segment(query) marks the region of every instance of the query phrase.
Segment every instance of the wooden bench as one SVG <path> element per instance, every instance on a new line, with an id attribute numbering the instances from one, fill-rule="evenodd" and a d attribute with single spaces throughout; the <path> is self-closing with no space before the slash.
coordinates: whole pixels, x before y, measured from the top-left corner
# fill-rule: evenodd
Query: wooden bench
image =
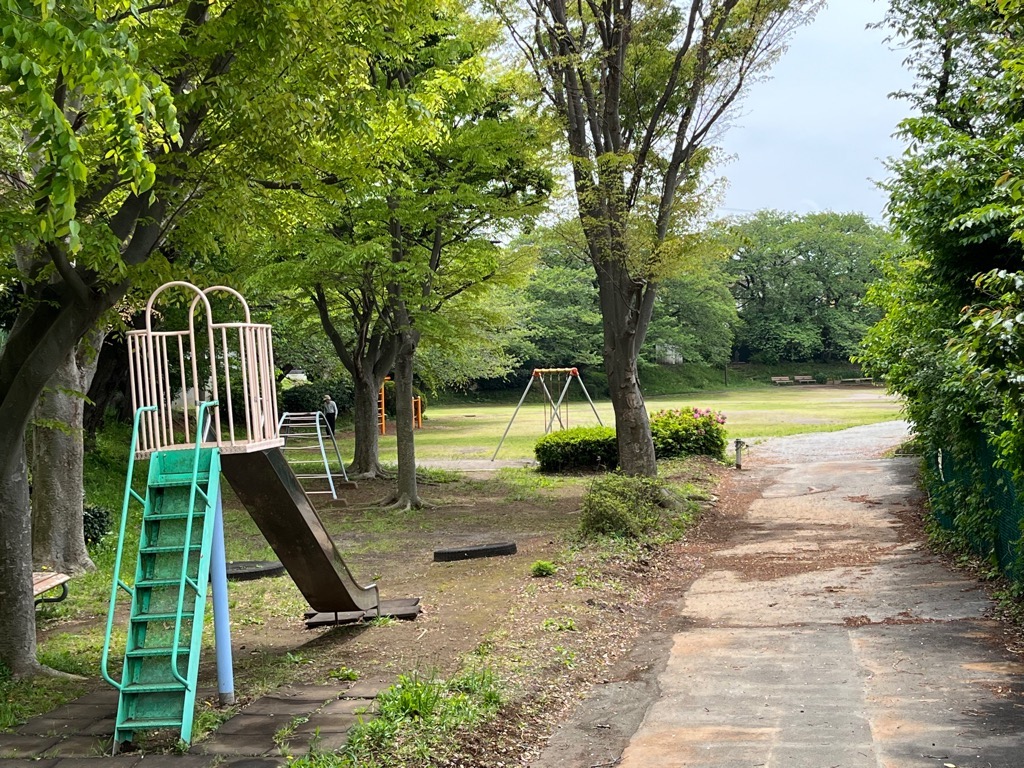
<path id="1" fill-rule="evenodd" d="M 793 377 L 794 381 L 798 384 L 815 384 L 816 382 L 813 376 L 799 375 Z"/>
<path id="2" fill-rule="evenodd" d="M 65 600 L 68 594 L 67 582 L 72 578 L 68 575 L 55 572 L 33 572 L 33 589 L 36 607 L 42 603 L 56 603 Z M 42 595 L 57 588 L 61 590 L 59 596 L 53 597 L 46 597 Z"/>
<path id="3" fill-rule="evenodd" d="M 791 384 L 794 382 L 790 377 L 786 376 L 771 376 L 771 382 L 776 385 Z"/>
<path id="4" fill-rule="evenodd" d="M 857 378 L 841 378 L 840 381 L 841 384 L 845 384 L 847 383 L 852 384 L 873 383 L 873 379 L 870 377 L 861 377 Z"/>

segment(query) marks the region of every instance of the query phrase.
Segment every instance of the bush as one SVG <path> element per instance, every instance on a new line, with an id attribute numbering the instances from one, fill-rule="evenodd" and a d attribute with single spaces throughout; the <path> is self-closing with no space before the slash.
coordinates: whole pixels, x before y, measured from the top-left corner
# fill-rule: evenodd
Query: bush
<path id="1" fill-rule="evenodd" d="M 725 416 L 709 409 L 688 409 L 659 411 L 651 415 L 650 422 L 656 456 L 661 459 L 692 455 L 706 455 L 719 459 L 723 459 L 727 441 L 724 426 Z"/>
<path id="2" fill-rule="evenodd" d="M 573 469 L 597 469 L 618 467 L 618 451 L 615 430 L 609 427 L 594 426 L 592 427 L 579 427 L 550 433 L 539 439 L 535 445 L 534 452 L 541 471 L 552 472 Z"/>
<path id="3" fill-rule="evenodd" d="M 100 505 L 85 503 L 83 509 L 84 539 L 88 546 L 96 546 L 102 539 L 111 529 L 113 515 L 110 509 Z"/>
<path id="4" fill-rule="evenodd" d="M 337 379 L 310 382 L 295 385 L 281 391 L 280 400 L 281 412 L 298 413 L 318 411 L 322 407 L 324 395 L 330 395 L 337 404 L 340 412 L 351 412 L 354 402 L 354 393 L 352 383 L 347 377 Z"/>
<path id="5" fill-rule="evenodd" d="M 663 488 L 660 482 L 653 478 L 612 473 L 595 480 L 584 497 L 580 523 L 580 533 L 584 538 L 603 535 L 634 539 L 656 531 L 661 521 Z"/>
<path id="6" fill-rule="evenodd" d="M 396 415 L 395 381 L 391 380 L 384 381 L 385 399 L 385 414 L 390 418 L 394 418 Z M 413 397 L 420 397 L 422 412 L 425 413 L 427 409 L 427 400 L 420 389 L 414 386 L 413 389 Z"/>

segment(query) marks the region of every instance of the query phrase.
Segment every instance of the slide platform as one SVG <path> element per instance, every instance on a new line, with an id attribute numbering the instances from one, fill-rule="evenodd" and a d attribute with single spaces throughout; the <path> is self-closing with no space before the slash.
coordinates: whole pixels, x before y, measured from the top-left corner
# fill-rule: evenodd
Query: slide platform
<path id="1" fill-rule="evenodd" d="M 278 447 L 250 453 L 221 454 L 221 469 L 235 493 L 246 508 L 312 608 L 319 612 L 364 612 L 376 609 L 380 603 L 377 585 L 361 586 L 355 581 L 296 476 Z"/>

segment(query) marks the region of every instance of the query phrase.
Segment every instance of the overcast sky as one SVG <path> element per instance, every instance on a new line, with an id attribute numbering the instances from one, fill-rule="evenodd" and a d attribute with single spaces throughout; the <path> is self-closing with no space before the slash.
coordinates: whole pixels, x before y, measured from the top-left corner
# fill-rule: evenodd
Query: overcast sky
<path id="1" fill-rule="evenodd" d="M 735 216 L 765 208 L 805 213 L 815 211 L 858 211 L 880 221 L 886 197 L 872 183 L 885 177 L 884 158 L 901 153 L 902 147 L 891 135 L 908 110 L 906 103 L 889 98 L 887 94 L 910 85 L 912 79 L 902 66 L 902 54 L 888 49 L 882 31 L 865 29 L 868 23 L 878 21 L 884 15 L 884 0 L 832 0 L 811 25 L 798 31 L 787 53 L 773 68 L 771 81 L 755 84 L 743 105 L 741 113 L 721 142 L 727 153 L 736 157 L 719 169 L 729 182 L 719 213 Z"/>

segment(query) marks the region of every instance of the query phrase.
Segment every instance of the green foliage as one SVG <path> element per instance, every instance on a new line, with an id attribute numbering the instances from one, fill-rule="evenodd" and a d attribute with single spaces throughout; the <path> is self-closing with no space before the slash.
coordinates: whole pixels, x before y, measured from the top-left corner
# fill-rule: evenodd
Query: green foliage
<path id="1" fill-rule="evenodd" d="M 772 364 L 780 361 L 847 360 L 855 353 L 868 328 L 879 319 L 878 311 L 863 301 L 868 285 L 879 276 L 873 262 L 894 247 L 894 240 L 886 230 L 869 222 L 863 215 L 827 213 L 799 216 L 771 211 L 763 211 L 734 225 L 729 236 L 735 245 L 731 266 L 734 277 L 733 290 L 742 323 L 737 336 L 737 348 L 741 358 Z"/>
<path id="2" fill-rule="evenodd" d="M 330 671 L 328 674 L 328 679 L 343 681 L 357 681 L 360 677 L 360 673 L 356 670 L 343 665 Z"/>
<path id="3" fill-rule="evenodd" d="M 395 382 L 391 380 L 384 381 L 385 401 L 385 412 L 389 417 L 394 418 L 396 414 Z M 426 413 L 428 400 L 420 388 L 414 385 L 413 388 L 413 397 L 419 397 L 421 400 L 422 413 Z"/>
<path id="4" fill-rule="evenodd" d="M 540 438 L 535 445 L 534 451 L 540 470 L 546 472 L 553 472 L 578 469 L 590 470 L 615 468 L 618 464 L 618 451 L 615 430 L 609 427 L 595 426 L 591 427 L 579 427 L 552 432 Z"/>
<path id="5" fill-rule="evenodd" d="M 580 520 L 580 534 L 584 539 L 603 535 L 630 539 L 638 538 L 656 531 L 662 521 L 663 486 L 658 480 L 640 476 L 610 473 L 595 480 L 584 497 Z"/>
<path id="6" fill-rule="evenodd" d="M 660 460 L 691 455 L 704 455 L 719 459 L 724 458 L 726 443 L 725 416 L 709 409 L 692 408 L 688 410 L 664 410 L 651 414 L 650 423 L 656 454 Z"/>
<path id="7" fill-rule="evenodd" d="M 111 529 L 113 518 L 113 513 L 109 508 L 100 505 L 85 503 L 83 507 L 84 538 L 87 545 L 95 547 Z"/>
<path id="8" fill-rule="evenodd" d="M 376 697 L 377 715 L 371 720 L 359 724 L 351 730 L 348 742 L 331 764 L 343 768 L 383 768 L 413 761 L 419 764 L 439 764 L 451 748 L 453 732 L 473 726 L 493 716 L 502 702 L 499 683 L 488 669 L 466 671 L 449 679 L 439 679 L 433 676 L 401 675 L 397 683 Z M 292 765 L 312 767 L 325 765 L 316 754 L 293 761 Z"/>
<path id="9" fill-rule="evenodd" d="M 538 578 L 548 577 L 553 575 L 557 572 L 557 568 L 552 562 L 544 560 L 537 560 L 531 565 L 530 570 L 531 576 Z"/>
<path id="10" fill-rule="evenodd" d="M 544 631 L 559 632 L 568 631 L 573 632 L 578 630 L 574 620 L 570 617 L 562 618 L 547 618 L 542 621 L 541 627 Z"/>
<path id="11" fill-rule="evenodd" d="M 312 381 L 296 384 L 280 391 L 280 409 L 282 413 L 316 412 L 322 409 L 324 396 L 329 394 L 338 405 L 339 412 L 350 412 L 353 405 L 353 386 L 351 380 L 347 375 L 328 381 Z"/>
<path id="12" fill-rule="evenodd" d="M 1000 18 L 995 4 L 896 0 L 886 20 L 900 38 L 909 40 L 918 81 L 912 99 L 921 114 L 902 123 L 901 132 L 910 147 L 891 167 L 889 211 L 894 228 L 906 247 L 880 261 L 883 279 L 869 291 L 869 299 L 886 313 L 867 336 L 861 358 L 867 373 L 885 377 L 890 389 L 901 394 L 928 467 L 926 478 L 934 512 L 952 546 L 1019 574 L 1024 560 L 1015 487 L 1024 477 L 1020 375 L 1024 368 L 1017 324 L 1024 318 L 1019 274 L 1024 266 L 1020 183 L 1024 170 L 1018 148 L 1023 135 L 1017 107 L 1018 80 L 1013 66 L 1021 54 L 1019 18 Z"/>

